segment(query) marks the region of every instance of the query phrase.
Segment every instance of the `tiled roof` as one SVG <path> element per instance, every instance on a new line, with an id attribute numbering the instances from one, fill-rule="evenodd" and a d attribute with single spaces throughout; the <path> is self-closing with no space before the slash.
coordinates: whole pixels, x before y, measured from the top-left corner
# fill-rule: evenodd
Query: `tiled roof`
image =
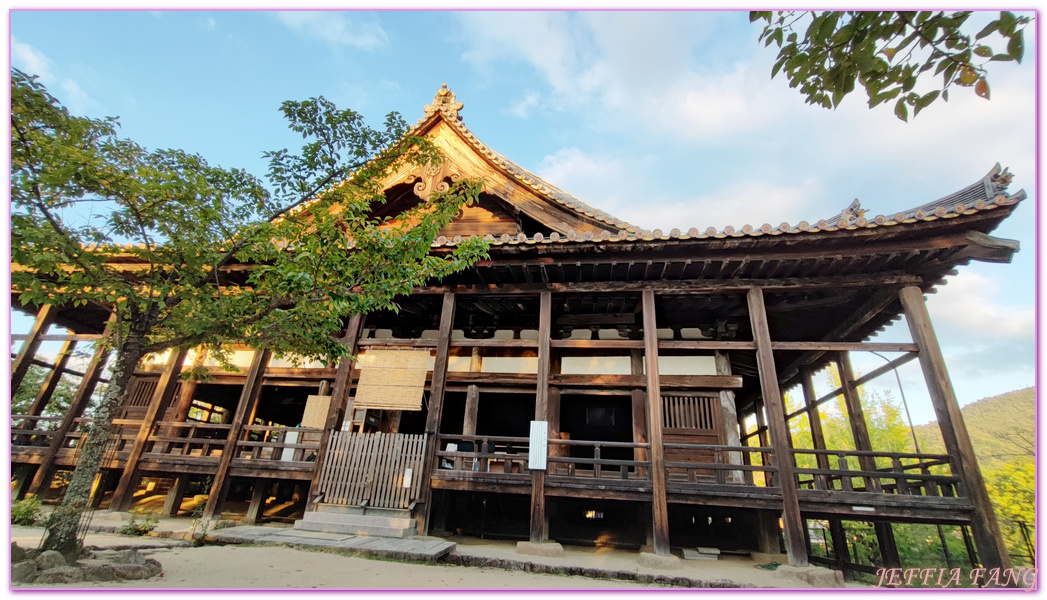
<path id="1" fill-rule="evenodd" d="M 805 233 L 832 232 L 875 228 L 961 217 L 1016 204 L 1027 197 L 1023 189 L 1010 196 L 1005 191 L 1011 175 L 997 164 L 987 176 L 959 191 L 919 207 L 888 216 L 882 215 L 867 219 L 862 211 L 843 219 L 843 212 L 832 220 L 821 220 L 813 224 L 803 221 L 796 225 L 785 223 L 775 226 L 768 224 L 756 227 L 747 224 L 738 229 L 728 226 L 721 230 L 711 227 L 701 231 L 693 227 L 685 232 L 675 228 L 666 233 L 661 230 L 628 230 L 623 228 L 616 234 L 603 233 L 597 236 L 590 233 L 579 234 L 572 231 L 565 235 L 554 233 L 547 237 L 539 233 L 531 237 L 521 234 L 513 236 L 504 233 L 501 237 L 485 236 L 492 246 L 595 242 L 610 242 L 661 241 L 715 238 L 714 239 L 784 235 Z M 455 246 L 463 240 L 459 235 L 451 239 L 441 236 L 433 242 L 432 247 Z"/>

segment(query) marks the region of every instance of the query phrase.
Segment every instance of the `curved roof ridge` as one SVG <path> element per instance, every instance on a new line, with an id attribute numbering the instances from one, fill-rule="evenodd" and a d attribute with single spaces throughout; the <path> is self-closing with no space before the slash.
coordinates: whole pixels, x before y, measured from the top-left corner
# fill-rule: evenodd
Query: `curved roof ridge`
<path id="1" fill-rule="evenodd" d="M 425 115 L 411 131 L 423 128 L 438 115 L 449 125 L 456 129 L 461 136 L 478 152 L 489 159 L 501 170 L 517 182 L 547 197 L 560 205 L 622 231 L 633 232 L 643 232 L 642 228 L 620 219 L 601 209 L 596 208 L 582 201 L 551 184 L 497 152 L 484 143 L 466 126 L 458 113 L 463 107 L 463 103 L 457 102 L 454 93 L 448 89 L 446 83 L 436 93 L 433 103 L 424 107 Z"/>

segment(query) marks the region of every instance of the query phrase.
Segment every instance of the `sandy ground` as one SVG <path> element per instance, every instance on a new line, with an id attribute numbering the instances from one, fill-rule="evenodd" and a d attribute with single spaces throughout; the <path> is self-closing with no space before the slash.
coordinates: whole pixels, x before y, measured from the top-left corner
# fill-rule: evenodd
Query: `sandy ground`
<path id="1" fill-rule="evenodd" d="M 586 589 L 659 587 L 627 582 L 576 577 L 510 572 L 504 570 L 440 565 L 426 565 L 349 557 L 335 554 L 277 547 L 223 546 L 206 546 L 195 548 L 160 548 L 143 550 L 144 554 L 161 562 L 164 569 L 163 576 L 144 581 L 104 582 L 89 582 L 59 585 L 25 585 L 18 588 L 129 588 L 150 589 L 167 588 L 190 589 L 283 588 L 372 589 L 442 588 L 447 589 Z"/>

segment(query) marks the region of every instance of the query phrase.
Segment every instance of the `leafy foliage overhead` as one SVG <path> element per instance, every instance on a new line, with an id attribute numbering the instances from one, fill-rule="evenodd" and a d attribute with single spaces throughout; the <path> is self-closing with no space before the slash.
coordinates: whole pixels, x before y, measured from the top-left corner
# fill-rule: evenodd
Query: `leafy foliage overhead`
<path id="1" fill-rule="evenodd" d="M 896 117 L 907 122 L 911 107 L 914 116 L 940 97 L 947 102 L 951 86 L 972 87 L 978 96 L 988 99 L 990 95 L 987 64 L 994 61 L 1021 61 L 1024 53 L 1023 28 L 1031 19 L 1005 11 L 974 34 L 966 29 L 972 11 L 788 11 L 751 11 L 749 20 L 766 22 L 759 39 L 767 46 L 774 43 L 781 49 L 772 70 L 772 77 L 783 71 L 793 88 L 798 87 L 808 103 L 834 109 L 859 84 L 866 89 L 870 108 L 894 100 Z M 934 77 L 941 75 L 940 83 L 934 83 Z"/>

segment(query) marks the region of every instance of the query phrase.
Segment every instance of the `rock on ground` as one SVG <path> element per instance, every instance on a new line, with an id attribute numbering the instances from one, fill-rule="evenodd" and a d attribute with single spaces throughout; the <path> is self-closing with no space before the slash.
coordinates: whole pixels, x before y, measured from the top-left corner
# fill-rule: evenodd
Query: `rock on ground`
<path id="1" fill-rule="evenodd" d="M 60 552 L 49 550 L 41 553 L 34 559 L 41 571 L 46 571 L 54 568 L 67 566 L 66 560 Z"/>
<path id="2" fill-rule="evenodd" d="M 76 583 L 84 580 L 84 574 L 82 570 L 76 567 L 64 566 L 60 566 L 43 571 L 36 575 L 32 583 L 43 584 L 68 583 Z"/>
<path id="3" fill-rule="evenodd" d="M 31 582 L 38 572 L 38 567 L 36 562 L 31 560 L 24 560 L 12 564 L 11 573 L 11 579 L 12 583 L 26 583 Z"/>

